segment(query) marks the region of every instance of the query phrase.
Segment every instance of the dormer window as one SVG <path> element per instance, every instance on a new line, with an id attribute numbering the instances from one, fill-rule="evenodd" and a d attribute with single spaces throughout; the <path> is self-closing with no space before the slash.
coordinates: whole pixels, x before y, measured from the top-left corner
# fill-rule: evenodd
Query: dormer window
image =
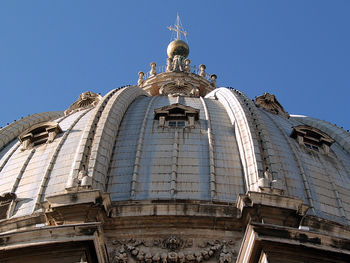
<path id="1" fill-rule="evenodd" d="M 46 143 L 50 143 L 53 141 L 57 134 L 62 132 L 62 131 L 58 123 L 52 122 L 43 122 L 45 123 L 40 123 L 33 126 L 23 132 L 18 138 L 19 140 L 22 144 L 22 148 L 23 150 L 42 144 Z"/>
<path id="2" fill-rule="evenodd" d="M 314 151 L 321 152 L 322 149 L 324 153 L 328 154 L 329 152 L 330 146 L 334 143 L 333 139 L 323 132 L 313 127 L 308 126 L 304 125 L 301 125 L 294 127 L 292 132 L 290 136 L 298 141 L 301 146 L 302 144 L 306 148 Z"/>
<path id="3" fill-rule="evenodd" d="M 154 110 L 154 119 L 159 121 L 158 127 L 182 128 L 189 127 L 193 128 L 195 125 L 195 121 L 199 119 L 199 109 L 197 109 L 177 103 L 171 105 L 160 108 Z"/>
<path id="4" fill-rule="evenodd" d="M 0 220 L 8 218 L 11 212 L 11 210 L 14 206 L 14 202 L 16 201 L 16 197 L 17 198 L 15 193 L 6 193 L 2 195 L 0 195 Z"/>

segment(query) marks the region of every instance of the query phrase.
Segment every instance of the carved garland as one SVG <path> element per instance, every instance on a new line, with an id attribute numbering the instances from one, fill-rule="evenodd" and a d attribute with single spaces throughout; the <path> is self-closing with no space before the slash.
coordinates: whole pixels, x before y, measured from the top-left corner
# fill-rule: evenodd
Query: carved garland
<path id="1" fill-rule="evenodd" d="M 175 236 L 170 236 L 164 239 L 156 239 L 152 241 L 138 240 L 133 239 L 127 240 L 117 240 L 112 243 L 117 247 L 111 252 L 111 258 L 113 263 L 127 263 L 130 257 L 138 263 L 200 263 L 215 258 L 221 263 L 231 263 L 233 260 L 234 251 L 232 248 L 233 244 L 232 240 L 228 241 L 222 240 L 208 241 L 198 246 L 198 248 L 190 250 L 186 249 L 193 246 L 193 239 L 183 240 Z M 142 247 L 158 248 L 155 252 L 148 249 L 142 249 Z"/>

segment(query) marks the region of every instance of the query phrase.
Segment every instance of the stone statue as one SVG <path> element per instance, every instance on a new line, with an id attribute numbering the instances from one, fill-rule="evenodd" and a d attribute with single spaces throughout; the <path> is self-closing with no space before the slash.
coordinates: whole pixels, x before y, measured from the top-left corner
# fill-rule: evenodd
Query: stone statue
<path id="1" fill-rule="evenodd" d="M 185 62 L 185 72 L 190 72 L 190 62 L 192 62 L 188 59 L 185 59 L 184 64 Z"/>
<path id="2" fill-rule="evenodd" d="M 212 85 L 215 89 L 217 85 L 216 81 L 217 77 L 215 74 L 214 74 L 213 74 L 210 76 L 212 81 Z"/>
<path id="3" fill-rule="evenodd" d="M 153 62 L 149 65 L 151 66 L 150 76 L 155 76 L 157 74 L 156 71 L 156 64 L 157 63 Z"/>
<path id="4" fill-rule="evenodd" d="M 268 180 L 270 182 L 272 182 L 273 178 L 271 172 L 270 172 L 268 167 L 266 167 L 266 169 L 264 173 L 264 178 Z"/>
<path id="5" fill-rule="evenodd" d="M 199 67 L 200 71 L 200 74 L 199 75 L 203 77 L 206 77 L 206 71 L 205 73 L 206 66 L 203 64 L 202 63 Z"/>
<path id="6" fill-rule="evenodd" d="M 195 97 L 199 97 L 199 89 L 197 87 L 193 87 L 190 93 L 191 96 Z"/>
<path id="7" fill-rule="evenodd" d="M 140 71 L 138 74 L 139 77 L 138 82 L 138 86 L 141 86 L 143 84 L 144 80 L 144 74 L 145 76 L 144 72 Z"/>
<path id="8" fill-rule="evenodd" d="M 167 65 L 166 72 L 168 72 L 172 71 L 172 59 L 171 58 L 167 58 Z"/>
<path id="9" fill-rule="evenodd" d="M 165 85 L 163 85 L 159 90 L 159 95 L 166 95 L 165 90 Z"/>
<path id="10" fill-rule="evenodd" d="M 183 62 L 184 57 L 183 57 L 179 55 L 175 55 L 173 59 L 173 71 L 178 71 L 176 72 L 183 71 L 184 67 Z"/>

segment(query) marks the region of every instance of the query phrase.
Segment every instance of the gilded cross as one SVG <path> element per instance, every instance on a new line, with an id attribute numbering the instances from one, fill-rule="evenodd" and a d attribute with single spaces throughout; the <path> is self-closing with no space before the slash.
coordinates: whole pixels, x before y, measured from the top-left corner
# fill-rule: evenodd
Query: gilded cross
<path id="1" fill-rule="evenodd" d="M 180 34 L 184 34 L 182 35 L 187 36 L 188 33 L 186 31 L 182 31 L 181 29 L 182 27 L 180 25 L 180 21 L 179 14 L 177 14 L 177 21 L 175 25 L 175 28 L 171 26 L 168 27 L 169 30 L 174 31 L 177 33 L 177 40 L 181 39 L 180 38 Z"/>

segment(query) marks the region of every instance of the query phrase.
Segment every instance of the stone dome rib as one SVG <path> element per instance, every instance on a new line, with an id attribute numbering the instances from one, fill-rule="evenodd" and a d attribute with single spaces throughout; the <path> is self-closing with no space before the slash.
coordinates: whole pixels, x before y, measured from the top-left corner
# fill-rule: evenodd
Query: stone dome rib
<path id="1" fill-rule="evenodd" d="M 107 139 L 114 140 L 115 136 L 112 134 L 118 131 L 118 125 L 114 125 L 112 121 L 120 122 L 124 112 L 135 96 L 148 95 L 138 88 L 127 87 L 113 90 L 103 97 L 94 109 L 88 124 L 85 128 L 83 137 L 79 144 L 78 150 L 76 154 L 66 187 L 68 189 L 77 186 L 77 180 L 79 172 L 84 171 L 88 173 L 92 181 L 89 184 L 93 183 L 95 187 L 104 191 L 106 178 L 102 179 L 107 173 L 108 163 L 104 163 L 108 160 L 108 153 L 113 152 L 109 148 L 113 146 L 113 141 L 106 141 Z M 105 161 L 101 163 L 102 158 Z M 103 135 L 103 140 L 101 141 Z"/>
<path id="2" fill-rule="evenodd" d="M 33 207 L 33 213 L 34 213 L 36 209 L 40 208 L 40 203 L 43 201 L 42 198 L 44 194 L 45 187 L 48 181 L 51 174 L 51 172 L 56 162 L 57 157 L 63 145 L 66 141 L 68 136 L 77 123 L 92 109 L 88 109 L 90 110 L 83 111 L 74 121 L 65 132 L 54 151 L 50 159 L 49 163 L 47 167 L 44 175 L 41 181 L 35 200 L 35 204 Z M 62 118 L 62 119 L 58 121 L 58 123 L 62 121 L 66 118 Z"/>
<path id="3" fill-rule="evenodd" d="M 267 127 L 271 127 L 268 131 L 275 140 L 274 146 L 277 147 L 277 139 L 280 143 L 289 147 L 281 147 L 275 151 L 279 153 L 280 162 L 282 166 L 280 172 L 284 179 L 286 190 L 286 194 L 298 197 L 303 199 L 310 207 L 310 210 L 314 215 L 315 213 L 314 203 L 309 182 L 305 173 L 302 162 L 295 146 L 290 140 L 289 136 L 285 132 L 282 127 L 287 126 L 287 124 L 289 129 L 291 125 L 284 123 L 288 122 L 286 118 L 280 117 L 276 117 L 263 110 L 260 110 L 262 118 L 266 123 Z M 284 173 L 282 171 L 288 171 L 291 178 L 285 178 L 288 176 Z M 280 123 L 277 122 L 276 118 L 280 119 Z M 292 155 L 292 159 L 287 157 Z M 283 120 L 284 125 L 280 124 Z M 290 183 L 294 181 L 294 184 Z M 289 182 L 287 185 L 287 181 Z"/>
<path id="4" fill-rule="evenodd" d="M 108 169 L 113 148 L 120 124 L 125 112 L 131 103 L 139 96 L 148 96 L 148 94 L 138 87 L 130 86 L 119 90 L 109 99 L 101 114 L 101 116 L 97 124 L 97 129 L 92 142 L 91 149 L 91 153 L 88 165 L 87 165 L 89 173 L 93 181 L 93 187 L 100 189 L 103 191 L 106 189 Z"/>
<path id="5" fill-rule="evenodd" d="M 251 131 L 253 130 L 252 123 L 248 121 L 247 116 L 248 116 L 245 112 L 245 110 L 233 92 L 228 89 L 224 88 L 219 88 L 205 96 L 208 97 L 214 96 L 221 102 L 230 118 L 231 122 L 234 126 L 236 130 L 236 132 L 239 150 L 243 166 L 245 176 L 244 177 L 246 185 L 247 190 L 252 190 L 256 189 L 257 184 L 259 176 L 259 170 L 262 171 L 263 169 L 261 161 L 256 159 L 260 157 L 259 152 L 258 142 L 255 136 Z"/>
<path id="6" fill-rule="evenodd" d="M 217 191 L 216 188 L 216 175 L 215 170 L 214 149 L 214 143 L 212 131 L 212 126 L 209 112 L 206 104 L 204 98 L 200 97 L 201 102 L 203 106 L 205 117 L 206 122 L 207 120 L 207 133 L 208 141 L 209 161 L 209 170 L 210 174 L 209 176 L 210 184 L 209 184 L 211 200 L 216 198 Z"/>
<path id="7" fill-rule="evenodd" d="M 130 198 L 133 199 L 135 198 L 137 181 L 139 174 L 140 162 L 142 151 L 144 136 L 146 125 L 149 118 L 150 112 L 151 107 L 156 97 L 152 97 L 152 98 L 149 102 L 145 112 L 145 115 L 142 121 L 141 127 L 137 141 L 137 145 L 135 157 L 135 161 L 133 167 L 133 171 L 131 181 Z"/>

